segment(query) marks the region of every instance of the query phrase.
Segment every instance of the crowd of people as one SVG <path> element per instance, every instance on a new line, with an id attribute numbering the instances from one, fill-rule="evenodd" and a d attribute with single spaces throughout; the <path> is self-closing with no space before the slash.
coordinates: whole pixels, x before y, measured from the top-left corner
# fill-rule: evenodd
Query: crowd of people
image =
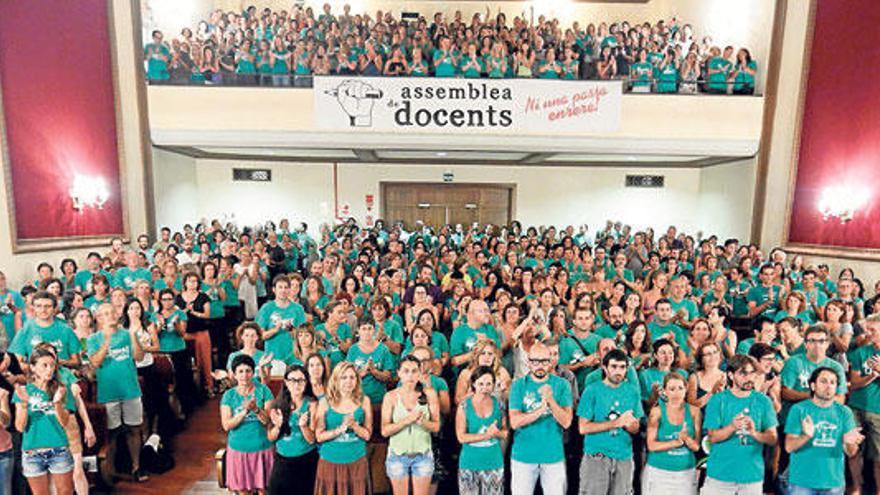
<path id="1" fill-rule="evenodd" d="M 435 13 L 432 20 L 422 17 L 395 17 L 389 12 L 352 14 L 349 4 L 336 14 L 327 3 L 317 15 L 311 7 L 293 6 L 289 12 L 251 6 L 241 12 L 214 11 L 194 28 L 187 27 L 167 42 L 162 31 L 154 30 L 144 49 L 147 76 L 151 83 L 310 86 L 312 75 L 342 75 L 489 78 L 596 79 L 601 80 L 624 79 L 632 92 L 754 94 L 758 66 L 747 48 L 717 47 L 709 35 L 697 40 L 693 26 L 674 19 L 653 23 L 607 22 L 582 24 L 577 20 L 567 27 L 557 18 L 517 16 L 509 21 L 504 13 L 476 13 L 468 20 L 457 10 L 452 20 Z"/>
<path id="2" fill-rule="evenodd" d="M 452 226 L 407 230 L 401 224 L 360 227 L 353 219 L 310 236 L 304 223 L 293 229 L 287 220 L 248 228 L 212 223 L 185 226 L 179 233 L 163 227 L 157 240 L 141 234 L 130 247 L 116 238 L 106 253 L 90 252 L 81 268 L 75 259 L 39 264 L 36 278 L 16 292 L 0 275 L 0 349 L 0 493 L 10 493 L 15 476 L 25 477 L 33 493 L 89 493 L 82 462 L 83 445 L 94 445 L 97 430 L 106 428 L 110 444 L 125 443 L 129 479 L 148 481 L 139 453 L 146 437 L 159 434 L 167 443 L 201 401 L 218 395 L 222 427 L 227 433 L 224 486 L 238 493 L 309 493 L 331 495 L 461 493 L 531 495 L 539 482 L 544 494 L 720 494 L 840 494 L 876 486 L 880 440 L 880 282 L 869 299 L 863 282 L 849 268 L 832 277 L 826 265 L 814 266 L 777 248 L 765 256 L 757 246 L 668 230 L 661 234 L 610 222 L 593 234 L 584 227 Z M 107 425 L 92 423 L 87 404 L 99 405 Z"/>

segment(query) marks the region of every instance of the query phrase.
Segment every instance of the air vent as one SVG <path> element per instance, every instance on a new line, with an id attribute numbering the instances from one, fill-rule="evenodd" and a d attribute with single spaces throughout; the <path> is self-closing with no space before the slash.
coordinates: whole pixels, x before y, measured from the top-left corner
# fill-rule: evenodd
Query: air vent
<path id="1" fill-rule="evenodd" d="M 664 187 L 665 177 L 661 175 L 626 175 L 625 187 L 652 188 L 660 188 Z"/>
<path id="2" fill-rule="evenodd" d="M 233 181 L 269 182 L 272 180 L 272 171 L 269 169 L 251 169 L 233 168 Z"/>

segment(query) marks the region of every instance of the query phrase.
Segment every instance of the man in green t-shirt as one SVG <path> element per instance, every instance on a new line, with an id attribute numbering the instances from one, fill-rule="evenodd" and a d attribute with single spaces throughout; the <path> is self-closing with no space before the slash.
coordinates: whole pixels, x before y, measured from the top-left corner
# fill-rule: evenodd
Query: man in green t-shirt
<path id="1" fill-rule="evenodd" d="M 124 428 L 132 466 L 132 477 L 137 481 L 143 481 L 147 479 L 140 469 L 140 452 L 142 439 L 143 415 L 143 408 L 135 363 L 143 359 L 144 354 L 134 328 L 126 329 L 121 326 L 111 304 L 102 304 L 96 310 L 97 331 L 86 340 L 87 352 L 92 368 L 96 370 L 97 394 L 98 402 L 105 405 L 110 448 L 108 456 L 112 463 L 115 459 L 115 448 L 118 436 Z"/>
<path id="2" fill-rule="evenodd" d="M 844 454 L 851 456 L 855 455 L 864 437 L 856 426 L 852 411 L 835 400 L 839 379 L 835 370 L 823 366 L 813 371 L 809 379 L 811 398 L 795 404 L 791 409 L 785 423 L 786 449 L 790 454 L 788 485 L 791 494 L 843 493 L 846 485 L 844 469 Z"/>
<path id="3" fill-rule="evenodd" d="M 644 414 L 639 391 L 625 380 L 629 366 L 626 354 L 617 348 L 607 353 L 602 360 L 603 380 L 592 383 L 585 388 L 577 410 L 579 432 L 584 435 L 583 457 L 580 468 L 580 493 L 628 494 L 632 492 L 633 473 L 632 446 L 632 435 L 637 434 Z"/>
<path id="4" fill-rule="evenodd" d="M 55 348 L 60 365 L 71 367 L 77 367 L 80 361 L 81 343 L 71 328 L 61 320 L 55 317 L 58 302 L 55 296 L 45 291 L 38 291 L 33 295 L 31 304 L 34 312 L 34 318 L 27 321 L 21 329 L 15 335 L 7 350 L 17 357 L 22 368 L 26 369 L 28 359 L 35 346 L 44 342 L 49 343 Z"/>
<path id="5" fill-rule="evenodd" d="M 751 356 L 735 355 L 728 361 L 727 374 L 729 388 L 713 395 L 707 404 L 704 423 L 711 446 L 707 466 L 707 477 L 702 493 L 725 493 L 751 495 L 761 495 L 764 475 L 763 447 L 775 445 L 777 441 L 776 429 L 778 422 L 771 400 L 764 394 L 754 390 L 756 366 Z"/>
<path id="6" fill-rule="evenodd" d="M 859 452 L 856 462 L 851 463 L 854 487 L 859 488 L 862 484 L 862 465 L 866 462 L 872 462 L 875 478 L 880 477 L 880 383 L 877 379 L 880 375 L 880 315 L 875 314 L 867 317 L 864 324 L 864 334 L 867 338 L 866 342 L 848 353 L 847 357 L 850 365 L 849 378 L 851 390 L 847 403 L 852 409 L 858 425 L 862 426 L 862 430 L 866 436 L 866 447 Z"/>
<path id="7" fill-rule="evenodd" d="M 531 494 L 539 478 L 544 495 L 562 495 L 566 493 L 566 469 L 563 445 L 563 431 L 569 427 L 573 417 L 571 386 L 566 380 L 551 373 L 552 360 L 549 347 L 536 342 L 529 351 L 529 361 L 530 373 L 514 381 L 511 387 L 509 401 L 510 425 L 514 432 L 511 454 L 511 491 L 514 495 Z"/>

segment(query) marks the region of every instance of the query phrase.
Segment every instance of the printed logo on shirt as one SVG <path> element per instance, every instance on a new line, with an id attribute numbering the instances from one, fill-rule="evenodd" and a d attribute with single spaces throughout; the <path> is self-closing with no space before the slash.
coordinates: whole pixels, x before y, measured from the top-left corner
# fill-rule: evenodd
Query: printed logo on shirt
<path id="1" fill-rule="evenodd" d="M 131 354 L 128 346 L 120 348 L 112 348 L 108 350 L 107 356 L 116 361 L 124 361 L 130 358 Z"/>
<path id="2" fill-rule="evenodd" d="M 802 370 L 798 376 L 798 380 L 801 388 L 804 389 L 809 389 L 809 380 L 811 373 L 807 370 Z"/>
<path id="3" fill-rule="evenodd" d="M 52 401 L 44 399 L 42 396 L 32 395 L 28 397 L 28 409 L 32 412 L 39 412 L 45 415 L 56 415 L 54 405 Z"/>
<path id="4" fill-rule="evenodd" d="M 820 421 L 815 424 L 815 432 L 812 443 L 813 447 L 832 448 L 836 446 L 835 432 L 839 426 L 826 421 Z"/>

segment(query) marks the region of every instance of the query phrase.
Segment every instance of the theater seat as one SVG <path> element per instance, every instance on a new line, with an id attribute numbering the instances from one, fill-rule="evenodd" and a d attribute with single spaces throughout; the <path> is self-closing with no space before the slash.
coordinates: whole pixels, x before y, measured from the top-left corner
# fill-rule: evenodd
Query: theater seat
<path id="1" fill-rule="evenodd" d="M 225 467 L 226 449 L 221 447 L 215 454 L 214 458 L 215 462 L 217 479 L 219 488 L 224 489 L 226 488 L 225 481 Z"/>

